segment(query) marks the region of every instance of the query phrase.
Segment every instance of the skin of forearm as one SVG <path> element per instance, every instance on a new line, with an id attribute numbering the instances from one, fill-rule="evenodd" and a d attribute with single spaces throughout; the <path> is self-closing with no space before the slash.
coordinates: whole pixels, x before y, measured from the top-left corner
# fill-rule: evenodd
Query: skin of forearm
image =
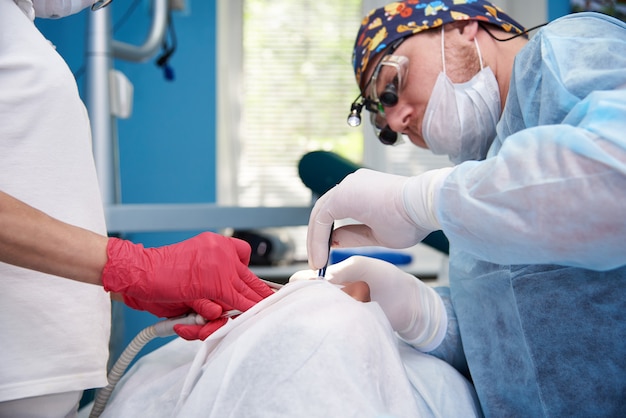
<path id="1" fill-rule="evenodd" d="M 0 261 L 10 264 L 87 283 L 102 285 L 101 274 L 107 259 L 106 249 L 109 238 L 84 229 L 61 222 L 9 195 L 0 191 Z"/>

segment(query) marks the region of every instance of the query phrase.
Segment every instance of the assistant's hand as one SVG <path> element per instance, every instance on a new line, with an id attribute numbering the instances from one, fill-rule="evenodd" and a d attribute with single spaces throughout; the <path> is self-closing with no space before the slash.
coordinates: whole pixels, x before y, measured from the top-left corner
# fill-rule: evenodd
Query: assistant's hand
<path id="1" fill-rule="evenodd" d="M 431 351 L 439 345 L 445 336 L 447 325 L 447 315 L 442 299 L 434 290 L 412 275 L 403 271 L 393 264 L 378 259 L 361 256 L 353 256 L 341 262 L 329 266 L 326 273 L 326 278 L 331 282 L 337 284 L 344 284 L 360 281 L 366 282 L 369 286 L 371 300 L 378 303 L 387 317 L 393 329 L 405 340 L 419 350 L 426 352 Z"/>
<path id="2" fill-rule="evenodd" d="M 245 311 L 264 298 L 273 294 L 272 290 L 248 269 L 251 249 L 245 241 L 212 233 L 206 232 L 180 243 L 157 248 L 145 248 L 140 244 L 114 238 L 110 238 L 107 245 L 108 260 L 103 270 L 102 280 L 105 290 L 119 293 L 144 302 L 156 303 L 187 302 L 207 299 L 216 303 Z"/>
<path id="3" fill-rule="evenodd" d="M 319 198 L 312 211 L 308 227 L 307 244 L 310 267 L 316 270 L 324 266 L 328 257 L 328 239 L 332 223 L 336 220 L 350 218 L 362 223 L 339 227 L 332 233 L 332 244 L 339 247 L 378 246 L 393 248 L 406 248 L 416 244 L 426 237 L 430 232 L 441 229 L 435 214 L 435 201 L 437 193 L 452 167 L 443 169 L 433 170 L 416 177 L 406 177 L 383 173 L 365 169 L 361 169 L 349 175 L 339 184 Z"/>
<path id="4" fill-rule="evenodd" d="M 147 302 L 124 295 L 123 300 L 126 305 L 137 310 L 147 311 L 161 318 L 172 318 L 181 316 L 192 312 L 200 315 L 206 321 L 204 324 L 192 325 L 179 324 L 174 326 L 174 331 L 181 337 L 188 340 L 205 339 L 227 322 L 227 318 L 220 317 L 224 311 L 229 309 L 209 300 L 203 299 L 189 302 L 169 303 L 163 303 Z"/>

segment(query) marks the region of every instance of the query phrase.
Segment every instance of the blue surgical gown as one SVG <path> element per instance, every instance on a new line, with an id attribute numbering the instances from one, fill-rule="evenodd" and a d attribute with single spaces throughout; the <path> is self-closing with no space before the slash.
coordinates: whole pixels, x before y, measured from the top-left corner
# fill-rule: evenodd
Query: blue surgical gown
<path id="1" fill-rule="evenodd" d="M 450 241 L 450 293 L 462 346 L 484 412 L 487 417 L 521 417 L 624 416 L 626 409 L 626 23 L 597 13 L 578 13 L 558 19 L 541 29 L 516 56 L 508 96 L 496 137 L 484 161 L 469 161 L 458 165 L 441 189 L 438 213 L 444 231 Z"/>

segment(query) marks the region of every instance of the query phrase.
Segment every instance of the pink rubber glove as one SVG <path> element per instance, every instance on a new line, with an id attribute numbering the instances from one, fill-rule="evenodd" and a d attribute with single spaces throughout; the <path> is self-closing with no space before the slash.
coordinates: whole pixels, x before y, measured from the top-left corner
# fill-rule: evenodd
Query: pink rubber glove
<path id="1" fill-rule="evenodd" d="M 105 290 L 122 294 L 143 302 L 167 303 L 190 302 L 203 299 L 209 299 L 221 305 L 226 305 L 241 311 L 245 311 L 264 298 L 273 294 L 272 290 L 248 269 L 251 250 L 249 245 L 244 241 L 207 232 L 182 242 L 158 248 L 145 248 L 140 244 L 114 238 L 109 239 L 107 247 L 108 260 L 103 270 L 102 281 Z"/>
<path id="2" fill-rule="evenodd" d="M 210 321 L 203 325 L 185 325 L 179 324 L 174 326 L 174 331 L 182 338 L 188 340 L 204 340 L 214 332 L 224 325 L 225 325 L 229 318 L 220 318 L 215 320 Z"/>
<path id="3" fill-rule="evenodd" d="M 191 306 L 193 307 L 195 312 L 200 313 L 204 318 L 208 320 L 204 325 L 187 325 L 179 324 L 174 326 L 174 331 L 182 338 L 188 340 L 204 340 L 214 332 L 227 323 L 228 319 L 227 317 L 221 317 L 222 313 L 233 309 L 232 307 L 224 304 L 219 304 L 206 300 L 194 301 Z M 215 312 L 215 306 L 219 307 L 219 314 L 212 317 L 208 317 L 201 312 L 211 309 L 211 312 Z M 210 303 L 214 306 L 207 306 L 206 302 Z"/>
<path id="4" fill-rule="evenodd" d="M 203 340 L 222 326 L 227 322 L 227 318 L 221 318 L 222 313 L 230 308 L 221 306 L 215 302 L 205 299 L 195 300 L 190 302 L 170 303 L 156 303 L 146 302 L 124 295 L 123 297 L 125 304 L 133 309 L 147 311 L 159 317 L 170 318 L 179 316 L 193 312 L 197 313 L 204 318 L 207 322 L 201 325 L 187 325 L 179 324 L 174 326 L 174 331 L 181 337 L 187 340 Z"/>

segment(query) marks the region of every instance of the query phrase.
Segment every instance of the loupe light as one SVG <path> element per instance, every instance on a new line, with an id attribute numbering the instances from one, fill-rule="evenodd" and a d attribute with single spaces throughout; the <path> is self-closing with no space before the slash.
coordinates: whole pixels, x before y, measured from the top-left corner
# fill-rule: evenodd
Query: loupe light
<path id="1" fill-rule="evenodd" d="M 353 103 L 351 107 L 351 110 L 347 120 L 348 125 L 352 127 L 358 127 L 361 123 L 361 119 L 360 112 L 361 114 L 362 105 L 357 103 Z"/>

